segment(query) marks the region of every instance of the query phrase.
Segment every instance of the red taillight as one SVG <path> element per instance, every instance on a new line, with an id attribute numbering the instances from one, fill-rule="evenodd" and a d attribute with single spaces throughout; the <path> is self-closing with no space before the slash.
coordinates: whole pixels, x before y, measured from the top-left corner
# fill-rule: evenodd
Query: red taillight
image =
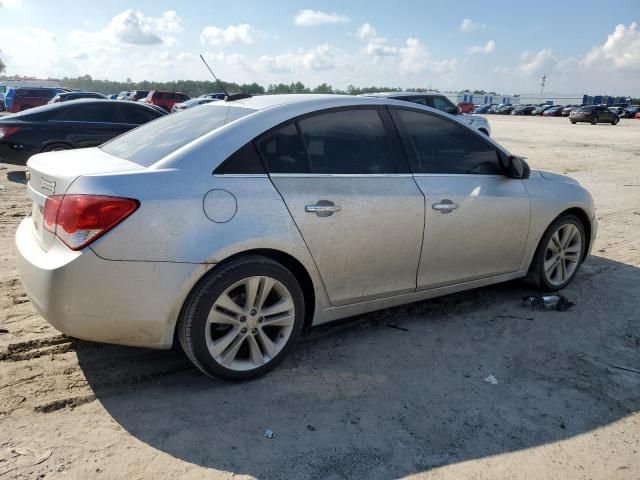
<path id="1" fill-rule="evenodd" d="M 53 233 L 72 250 L 79 250 L 85 247 L 110 230 L 134 212 L 139 207 L 139 202 L 134 199 L 95 195 L 56 195 L 47 197 L 44 212 L 44 228 Z"/>
<path id="2" fill-rule="evenodd" d="M 4 139 L 17 132 L 20 129 L 17 127 L 0 127 L 0 140 Z"/>

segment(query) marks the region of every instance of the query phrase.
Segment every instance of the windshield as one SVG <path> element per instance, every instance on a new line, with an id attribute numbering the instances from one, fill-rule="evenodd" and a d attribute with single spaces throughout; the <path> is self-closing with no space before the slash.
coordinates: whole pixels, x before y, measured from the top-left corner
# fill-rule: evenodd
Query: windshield
<path id="1" fill-rule="evenodd" d="M 136 163 L 147 167 L 155 163 L 176 150 L 204 135 L 233 121 L 256 111 L 252 109 L 232 106 L 217 106 L 189 109 L 179 113 L 168 115 L 141 126 L 104 144 L 100 148 L 107 153 Z"/>

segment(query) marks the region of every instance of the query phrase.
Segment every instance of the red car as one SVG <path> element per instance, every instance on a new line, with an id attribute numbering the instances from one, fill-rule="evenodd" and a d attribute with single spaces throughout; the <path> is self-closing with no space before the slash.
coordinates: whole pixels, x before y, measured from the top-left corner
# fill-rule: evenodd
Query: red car
<path id="1" fill-rule="evenodd" d="M 171 112 L 174 104 L 181 103 L 190 99 L 190 97 L 185 94 L 178 92 L 174 92 L 155 90 L 151 90 L 147 96 L 139 101 L 144 103 L 156 105 L 162 108 L 168 112 Z"/>
<path id="2" fill-rule="evenodd" d="M 51 99 L 64 90 L 60 88 L 38 88 L 20 87 L 13 89 L 9 89 L 5 97 L 6 108 L 8 112 L 15 113 L 35 107 L 47 104 Z"/>
<path id="3" fill-rule="evenodd" d="M 457 106 L 458 112 L 458 113 L 463 114 L 469 114 L 474 112 L 475 106 L 472 102 L 459 102 Z"/>

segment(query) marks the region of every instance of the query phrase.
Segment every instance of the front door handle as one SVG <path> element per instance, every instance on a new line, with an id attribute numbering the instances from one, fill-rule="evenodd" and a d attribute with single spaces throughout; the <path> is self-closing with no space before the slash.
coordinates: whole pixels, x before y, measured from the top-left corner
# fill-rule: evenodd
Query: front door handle
<path id="1" fill-rule="evenodd" d="M 450 213 L 454 210 L 459 208 L 459 205 L 455 203 L 448 199 L 444 199 L 439 202 L 432 204 L 432 209 L 439 211 L 444 214 Z"/>
<path id="2" fill-rule="evenodd" d="M 305 212 L 310 213 L 314 213 L 320 217 L 325 217 L 333 215 L 333 213 L 341 211 L 341 206 L 337 205 L 330 201 L 326 200 L 319 200 L 316 204 L 312 205 L 305 205 Z"/>

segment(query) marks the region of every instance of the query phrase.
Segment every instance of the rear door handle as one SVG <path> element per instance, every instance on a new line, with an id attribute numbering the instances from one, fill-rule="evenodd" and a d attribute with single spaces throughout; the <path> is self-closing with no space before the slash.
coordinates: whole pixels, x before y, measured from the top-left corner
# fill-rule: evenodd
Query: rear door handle
<path id="1" fill-rule="evenodd" d="M 439 211 L 444 214 L 450 213 L 454 210 L 459 208 L 459 205 L 455 203 L 448 199 L 444 199 L 439 202 L 432 204 L 432 209 Z"/>
<path id="2" fill-rule="evenodd" d="M 305 205 L 305 212 L 310 213 L 314 213 L 320 217 L 325 217 L 333 215 L 333 213 L 341 211 L 341 206 L 337 205 L 330 201 L 326 200 L 319 200 L 316 204 L 312 205 Z"/>

